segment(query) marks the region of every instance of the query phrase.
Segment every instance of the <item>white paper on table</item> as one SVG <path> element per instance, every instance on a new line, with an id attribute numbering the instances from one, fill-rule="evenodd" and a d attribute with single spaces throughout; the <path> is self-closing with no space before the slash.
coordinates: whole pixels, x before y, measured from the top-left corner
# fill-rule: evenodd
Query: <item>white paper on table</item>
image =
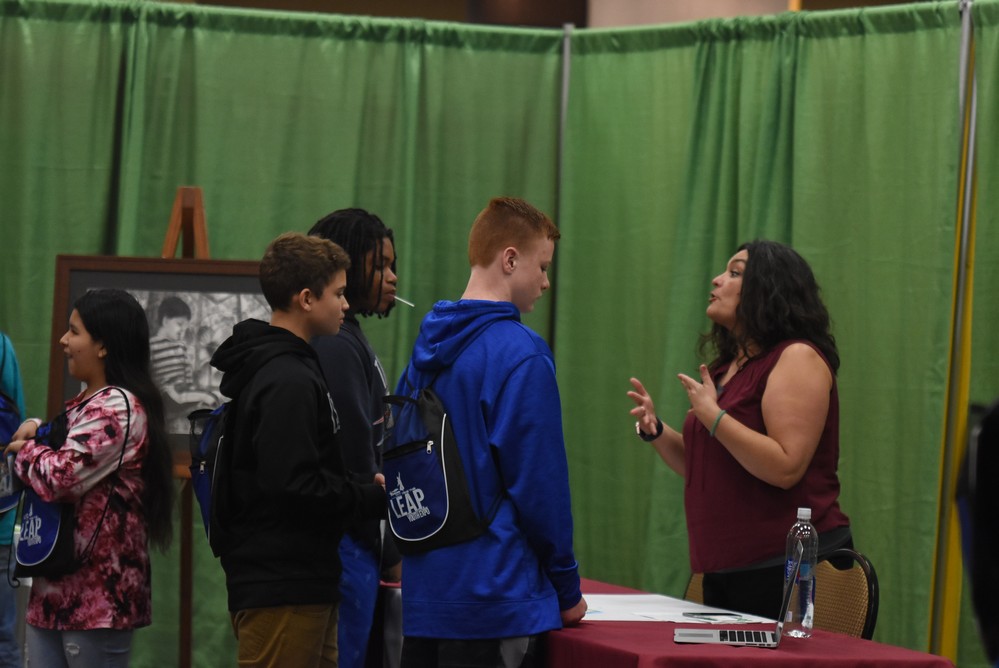
<path id="1" fill-rule="evenodd" d="M 726 624 L 749 623 L 774 623 L 775 620 L 710 607 L 684 600 L 656 594 L 588 594 L 584 592 L 588 607 L 584 620 L 589 621 L 656 621 L 686 623 L 705 623 Z"/>

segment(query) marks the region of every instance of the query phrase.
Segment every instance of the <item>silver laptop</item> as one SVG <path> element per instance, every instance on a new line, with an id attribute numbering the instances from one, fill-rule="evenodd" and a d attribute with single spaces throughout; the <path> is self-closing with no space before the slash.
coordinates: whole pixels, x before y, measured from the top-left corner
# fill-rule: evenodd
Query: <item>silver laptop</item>
<path id="1" fill-rule="evenodd" d="M 786 585 L 775 629 L 771 631 L 761 630 L 744 625 L 731 625 L 724 629 L 714 629 L 701 627 L 677 627 L 674 632 L 674 643 L 720 644 L 772 648 L 777 648 L 780 643 L 784 622 L 789 606 L 793 587 Z M 794 582 L 797 578 L 801 563 L 803 548 L 799 541 L 796 551 L 788 583 Z"/>

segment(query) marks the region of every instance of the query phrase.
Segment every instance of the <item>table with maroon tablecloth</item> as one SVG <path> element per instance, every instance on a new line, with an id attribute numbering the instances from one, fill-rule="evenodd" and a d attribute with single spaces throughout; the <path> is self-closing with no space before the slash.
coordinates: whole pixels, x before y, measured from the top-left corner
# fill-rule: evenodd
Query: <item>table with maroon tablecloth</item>
<path id="1" fill-rule="evenodd" d="M 549 633 L 547 643 L 547 665 L 552 668 L 622 668 L 737 666 L 741 667 L 806 666 L 813 668 L 830 668 L 890 666 L 894 668 L 953 668 L 953 664 L 946 658 L 880 643 L 817 630 L 807 639 L 784 637 L 777 649 L 710 644 L 698 645 L 673 643 L 674 622 L 634 622 L 588 621 L 584 619 L 578 626 Z M 643 593 L 632 589 L 584 579 L 583 594 Z M 764 630 L 773 630 L 772 623 L 752 626 Z"/>

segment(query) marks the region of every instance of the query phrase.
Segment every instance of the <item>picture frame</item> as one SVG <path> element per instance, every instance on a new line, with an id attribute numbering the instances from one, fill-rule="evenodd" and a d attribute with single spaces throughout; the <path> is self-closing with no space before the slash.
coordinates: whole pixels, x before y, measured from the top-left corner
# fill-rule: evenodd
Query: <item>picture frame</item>
<path id="1" fill-rule="evenodd" d="M 121 288 L 132 294 L 146 311 L 150 331 L 151 369 L 163 396 L 168 436 L 178 469 L 189 461 L 187 413 L 199 407 L 213 407 L 226 399 L 217 391 L 221 373 L 210 366 L 209 360 L 216 347 L 230 335 L 234 324 L 247 318 L 269 319 L 270 311 L 259 285 L 259 261 L 103 256 L 58 255 L 56 259 L 48 397 L 48 416 L 62 412 L 65 402 L 81 392 L 81 384 L 69 374 L 68 364 L 59 341 L 67 330 L 74 302 L 88 290 L 96 288 Z"/>

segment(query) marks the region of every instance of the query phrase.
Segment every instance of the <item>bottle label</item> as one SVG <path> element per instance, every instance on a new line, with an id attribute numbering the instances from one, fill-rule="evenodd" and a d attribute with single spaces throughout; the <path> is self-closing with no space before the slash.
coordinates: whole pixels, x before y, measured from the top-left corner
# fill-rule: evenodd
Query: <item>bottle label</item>
<path id="1" fill-rule="evenodd" d="M 810 584 L 807 599 L 803 613 L 801 623 L 803 628 L 810 630 L 813 628 L 814 620 L 814 607 L 815 583 L 814 578 Z"/>

